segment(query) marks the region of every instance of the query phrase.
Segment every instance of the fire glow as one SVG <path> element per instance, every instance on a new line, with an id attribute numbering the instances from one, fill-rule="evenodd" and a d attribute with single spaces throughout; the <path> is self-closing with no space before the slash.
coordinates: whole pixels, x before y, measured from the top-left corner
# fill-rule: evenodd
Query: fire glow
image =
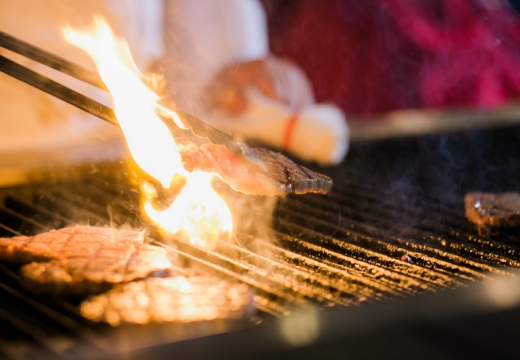
<path id="1" fill-rule="evenodd" d="M 202 173 L 189 173 L 183 168 L 178 146 L 167 126 L 156 112 L 160 97 L 145 84 L 144 78 L 135 65 L 126 42 L 116 37 L 106 22 L 100 17 L 95 17 L 93 27 L 87 31 L 78 31 L 68 27 L 62 31 L 67 41 L 87 52 L 95 63 L 100 76 L 112 95 L 114 110 L 119 124 L 127 141 L 131 154 L 135 161 L 145 172 L 159 181 L 164 188 L 170 188 L 173 177 L 177 174 L 187 177 L 187 183 L 170 207 L 163 211 L 156 210 L 151 203 L 153 192 L 145 193 L 143 208 L 148 217 L 169 233 L 176 234 L 181 232 L 194 244 L 201 246 L 213 245 L 219 238 L 229 236 L 232 229 L 232 217 L 228 207 L 211 186 L 212 174 Z M 172 114 L 173 120 L 178 115 Z"/>

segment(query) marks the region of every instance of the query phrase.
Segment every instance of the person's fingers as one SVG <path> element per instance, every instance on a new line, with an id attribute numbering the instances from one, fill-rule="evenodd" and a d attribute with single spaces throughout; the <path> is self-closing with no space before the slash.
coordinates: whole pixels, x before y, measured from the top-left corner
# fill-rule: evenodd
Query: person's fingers
<path id="1" fill-rule="evenodd" d="M 247 99 L 242 87 L 224 76 L 216 79 L 207 87 L 205 94 L 205 103 L 211 108 L 221 109 L 232 115 L 236 115 L 246 110 L 247 106 Z"/>
<path id="2" fill-rule="evenodd" d="M 276 92 L 276 96 L 274 97 L 286 103 L 290 104 L 291 92 L 290 85 L 287 71 L 288 67 L 283 61 L 275 58 L 271 58 L 268 64 L 268 70 L 273 82 L 273 86 Z"/>
<path id="3" fill-rule="evenodd" d="M 275 60 L 270 62 L 268 68 L 273 80 L 276 91 L 276 98 L 284 102 L 292 108 L 299 108 L 314 102 L 311 84 L 310 83 L 304 74 L 296 65 L 289 61 L 281 59 L 273 59 Z"/>
<path id="4" fill-rule="evenodd" d="M 278 97 L 278 92 L 276 86 L 276 82 L 268 72 L 264 71 L 257 73 L 255 77 L 254 77 L 251 82 L 241 84 L 244 86 L 251 86 L 259 90 L 266 96 L 270 98 L 277 99 Z"/>
<path id="5" fill-rule="evenodd" d="M 242 76 L 240 84 L 245 87 L 250 86 L 255 88 L 260 91 L 266 96 L 270 98 L 277 98 L 277 90 L 275 87 L 275 80 L 272 74 L 269 69 L 267 59 L 262 59 L 246 64 L 242 69 Z"/>
<path id="6" fill-rule="evenodd" d="M 248 103 L 247 98 L 242 88 L 236 87 L 234 88 L 228 88 L 217 95 L 215 103 L 216 108 L 224 109 L 228 113 L 231 115 L 238 115 L 243 112 L 247 110 Z"/>
<path id="7" fill-rule="evenodd" d="M 206 94 L 209 99 L 207 102 L 210 106 L 222 109 L 233 115 L 237 115 L 246 110 L 248 105 L 245 89 L 252 86 L 266 96 L 280 101 L 295 109 L 305 106 L 314 102 L 313 92 L 309 81 L 302 71 L 292 62 L 274 57 L 269 57 L 264 59 L 237 64 L 224 69 L 215 78 L 206 90 Z"/>
<path id="8" fill-rule="evenodd" d="M 287 74 L 291 97 L 290 98 L 290 105 L 296 108 L 301 108 L 310 104 L 314 103 L 314 99 L 312 87 L 310 82 L 301 70 L 297 66 L 293 66 L 288 69 Z"/>

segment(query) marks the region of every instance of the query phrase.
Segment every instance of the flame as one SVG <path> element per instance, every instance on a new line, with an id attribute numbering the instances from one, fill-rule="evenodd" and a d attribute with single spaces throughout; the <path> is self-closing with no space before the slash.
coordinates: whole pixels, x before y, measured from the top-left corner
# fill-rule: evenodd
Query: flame
<path id="1" fill-rule="evenodd" d="M 63 33 L 67 41 L 87 52 L 94 62 L 102 79 L 112 96 L 114 111 L 127 142 L 131 154 L 138 166 L 161 183 L 164 188 L 170 188 L 174 176 L 178 174 L 187 177 L 187 182 L 182 191 L 169 208 L 163 211 L 156 210 L 151 203 L 153 192 L 144 192 L 143 208 L 149 217 L 165 230 L 173 234 L 184 234 L 192 243 L 202 246 L 213 245 L 222 236 L 230 233 L 232 228 L 232 218 L 228 207 L 211 186 L 211 174 L 203 173 L 188 173 L 183 168 L 178 146 L 167 126 L 158 115 L 156 111 L 165 111 L 158 103 L 160 97 L 145 84 L 144 77 L 136 67 L 127 44 L 124 40 L 116 37 L 107 23 L 101 16 L 95 16 L 93 26 L 87 31 L 77 31 L 68 26 L 64 28 Z M 169 111 L 171 119 L 179 124 L 179 119 L 176 113 Z"/>
<path id="2" fill-rule="evenodd" d="M 231 232 L 232 228 L 231 214 L 225 202 L 215 193 L 210 184 L 212 174 L 202 173 L 194 173 L 190 178 L 183 191 L 169 208 L 162 212 L 155 210 L 150 203 L 145 203 L 145 211 L 151 219 L 158 223 L 163 224 L 164 229 L 171 233 L 177 233 L 181 231 L 186 235 L 191 243 L 201 246 L 208 245 L 213 245 L 219 240 L 219 233 L 223 232 Z"/>

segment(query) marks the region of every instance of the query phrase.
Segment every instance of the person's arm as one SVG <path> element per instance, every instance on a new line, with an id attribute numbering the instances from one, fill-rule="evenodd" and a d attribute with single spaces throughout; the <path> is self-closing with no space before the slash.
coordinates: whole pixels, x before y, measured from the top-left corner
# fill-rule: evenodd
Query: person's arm
<path id="1" fill-rule="evenodd" d="M 258 89 L 267 97 L 278 99 L 292 107 L 300 107 L 312 102 L 313 98 L 310 84 L 299 68 L 290 61 L 277 58 L 269 54 L 267 27 L 263 6 L 256 0 L 166 0 L 166 34 L 167 60 L 164 67 L 170 81 L 169 88 L 183 107 L 196 112 L 208 106 L 222 110 L 234 115 L 244 112 L 247 106 L 247 98 L 245 88 L 250 87 Z"/>
<path id="2" fill-rule="evenodd" d="M 269 54 L 266 18 L 263 8 L 258 0 L 166 0 L 166 38 L 167 60 L 165 64 L 170 92 L 180 107 L 221 129 L 242 139 L 253 139 L 289 151 L 303 159 L 330 164 L 337 163 L 343 159 L 348 147 L 348 129 L 343 114 L 333 105 L 315 104 L 310 83 L 300 69 L 293 63 Z"/>

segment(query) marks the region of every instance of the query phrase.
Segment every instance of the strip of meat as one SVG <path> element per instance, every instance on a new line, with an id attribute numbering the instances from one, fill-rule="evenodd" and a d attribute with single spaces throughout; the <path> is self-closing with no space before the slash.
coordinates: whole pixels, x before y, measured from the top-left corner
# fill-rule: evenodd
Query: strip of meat
<path id="1" fill-rule="evenodd" d="M 225 146 L 208 143 L 199 147 L 191 146 L 184 147 L 180 152 L 184 166 L 187 171 L 198 171 L 210 172 L 215 174 L 237 191 L 252 195 L 284 195 L 290 193 L 300 194 L 311 193 L 325 194 L 329 192 L 332 186 L 332 179 L 322 174 L 317 173 L 296 164 L 282 154 L 273 152 L 263 148 L 253 148 L 254 152 L 258 155 L 266 169 L 247 161 L 242 154 L 235 154 L 226 149 Z"/>
<path id="2" fill-rule="evenodd" d="M 466 195 L 464 199 L 465 209 L 465 213 L 468 220 L 480 226 L 503 227 L 511 227 L 520 225 L 520 193 L 513 192 L 499 193 L 489 193 L 473 192 Z"/>
<path id="3" fill-rule="evenodd" d="M 114 284 L 141 279 L 156 273 L 166 272 L 172 266 L 165 249 L 143 243 L 144 232 L 134 230 L 119 230 L 107 228 L 84 226 L 75 226 L 59 230 L 55 230 L 32 237 L 17 237 L 10 239 L 0 239 L 0 259 L 22 263 L 34 262 L 22 267 L 21 272 L 25 285 L 34 292 L 44 292 L 56 294 L 80 294 L 105 291 Z"/>
<path id="4" fill-rule="evenodd" d="M 146 324 L 152 322 L 187 322 L 241 317 L 251 303 L 251 295 L 246 285 L 240 284 L 233 284 L 215 277 L 207 275 L 199 276 L 180 276 L 169 278 L 151 278 L 120 285 L 104 294 L 92 297 L 82 302 L 80 306 L 80 312 L 84 317 L 97 322 L 106 322 L 114 326 L 124 323 Z"/>

